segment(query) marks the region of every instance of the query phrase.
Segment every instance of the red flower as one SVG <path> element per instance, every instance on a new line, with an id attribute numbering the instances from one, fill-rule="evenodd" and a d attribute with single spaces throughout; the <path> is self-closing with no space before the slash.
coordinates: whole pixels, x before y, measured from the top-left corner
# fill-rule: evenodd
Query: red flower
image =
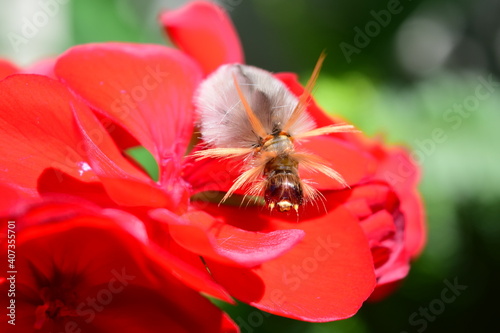
<path id="1" fill-rule="evenodd" d="M 423 222 L 418 194 L 415 189 L 417 171 L 402 151 L 393 151 L 358 134 L 338 134 L 313 138 L 304 144 L 305 148 L 328 161 L 346 180 L 351 188 L 343 189 L 334 181 L 322 175 L 304 173 L 300 175 L 316 182 L 326 199 L 326 212 L 310 209 L 302 213 L 298 222 L 285 216 L 271 215 L 257 207 L 241 208 L 197 200 L 202 192 L 210 190 L 227 191 L 237 174 L 227 167 L 229 161 L 210 160 L 198 161 L 184 157 L 194 130 L 192 95 L 204 76 L 225 62 L 243 62 L 239 41 L 227 16 L 217 6 L 204 2 L 193 2 L 181 10 L 161 15 L 168 31 L 183 51 L 152 45 L 112 43 L 79 46 L 71 49 L 56 60 L 54 71 L 57 80 L 37 75 L 13 75 L 0 82 L 0 150 L 1 180 L 15 188 L 21 198 L 46 198 L 52 194 L 82 197 L 104 209 L 112 209 L 117 215 L 131 217 L 120 222 L 122 227 L 134 220 L 144 224 L 148 245 L 139 248 L 154 258 L 159 270 L 167 270 L 188 287 L 227 301 L 233 297 L 272 313 L 308 321 L 329 321 L 352 316 L 373 291 L 377 281 L 379 286 L 400 280 L 407 274 L 410 258 L 418 254 L 424 242 Z M 126 157 L 125 149 L 139 145 L 145 147 L 155 157 L 159 170 L 159 180 L 154 181 L 137 165 Z M 308 109 L 318 126 L 336 123 L 313 103 Z M 294 94 L 300 95 L 303 89 L 291 73 L 278 76 Z M 400 175 L 399 164 L 400 156 L 405 162 L 406 173 L 395 183 L 386 178 L 391 172 Z M 207 272 L 199 256 L 204 257 L 211 274 Z"/>
<path id="2" fill-rule="evenodd" d="M 410 260 L 417 257 L 421 252 L 426 241 L 426 231 L 424 211 L 420 195 L 417 189 L 420 173 L 419 169 L 410 159 L 409 155 L 403 148 L 386 146 L 378 140 L 371 140 L 359 134 L 338 134 L 342 142 L 370 158 L 370 162 L 357 161 L 351 157 L 346 157 L 344 161 L 351 165 L 346 165 L 345 170 L 337 169 L 341 174 L 346 175 L 358 172 L 360 181 L 356 184 L 350 183 L 352 190 L 350 201 L 346 205 L 357 217 L 367 235 L 374 260 L 375 270 L 377 277 L 377 287 L 370 299 L 374 300 L 382 298 L 392 291 L 399 281 L 407 275 L 410 267 Z M 328 119 L 317 105 L 313 103 L 308 110 L 316 119 L 318 126 L 325 126 L 334 122 L 343 122 L 338 119 Z M 298 85 L 295 75 L 284 74 L 280 76 L 296 94 L 302 93 L 302 88 Z M 333 153 L 324 149 L 334 156 L 342 156 Z"/>
<path id="3" fill-rule="evenodd" d="M 244 57 L 239 38 L 230 19 L 222 9 L 208 2 L 198 1 L 194 1 L 175 11 L 165 12 L 159 17 L 167 33 L 175 44 L 186 53 L 196 59 L 201 66 L 205 74 L 207 74 L 213 71 L 222 64 L 227 63 L 242 63 Z"/>
<path id="4" fill-rule="evenodd" d="M 3 253 L 7 253 L 8 246 L 16 254 L 12 261 L 2 260 L 2 275 L 6 274 L 0 282 L 1 295 L 10 295 L 2 298 L 2 308 L 13 314 L 1 322 L 2 332 L 163 332 L 167 329 L 171 332 L 237 332 L 236 328 L 229 318 L 205 298 L 183 284 L 172 273 L 180 267 L 177 259 L 159 261 L 146 245 L 147 240 L 143 223 L 133 215 L 110 209 L 103 210 L 93 205 L 86 204 L 81 201 L 51 199 L 17 208 L 17 214 L 8 217 L 12 222 L 2 223 L 2 236 L 0 243 Z M 16 195 L 4 187 L 1 192 L 10 192 L 11 199 Z"/>
<path id="5" fill-rule="evenodd" d="M 305 146 L 306 150 L 315 153 L 328 161 L 347 181 L 351 189 L 331 194 L 338 211 L 340 203 L 355 215 L 367 237 L 373 260 L 377 281 L 377 288 L 372 299 L 384 296 L 390 290 L 389 286 L 405 277 L 408 273 L 410 260 L 420 253 L 425 242 L 425 228 L 422 203 L 416 188 L 419 176 L 419 170 L 410 160 L 408 155 L 403 149 L 385 147 L 382 143 L 369 140 L 361 135 L 350 133 L 311 138 Z M 213 62 L 214 55 L 205 52 L 210 45 L 220 45 L 224 55 L 217 53 L 217 59 L 224 59 L 223 63 L 232 62 L 242 62 L 243 58 L 235 59 L 235 54 L 240 54 L 238 50 L 240 46 L 232 31 L 232 27 L 217 9 L 213 9 L 206 20 L 199 20 L 199 15 L 208 13 L 211 4 L 196 2 L 179 11 L 162 15 L 161 20 L 174 43 L 202 63 Z M 189 159 L 185 171 L 185 177 L 193 187 L 192 194 L 209 190 L 227 191 L 236 175 L 226 172 L 237 168 L 225 167 L 232 162 L 216 160 L 209 162 L 196 162 Z M 339 189 L 339 183 L 323 175 L 311 174 L 304 170 L 303 177 L 314 181 L 325 195 Z M 272 219 L 262 215 L 258 217 L 268 221 L 255 226 L 255 222 L 250 223 L 245 219 L 226 219 L 226 222 L 249 230 L 273 230 Z M 329 117 L 313 102 L 308 109 L 319 128 L 343 121 Z M 295 95 L 300 96 L 303 90 L 294 74 L 279 74 L 275 76 L 283 81 Z M 214 215 L 231 216 L 229 212 L 224 212 L 225 207 L 210 212 Z M 198 30 L 204 30 L 203 41 L 199 40 L 196 34 Z M 260 303 L 252 303 L 252 297 L 247 297 L 250 303 L 263 307 Z M 215 66 L 205 66 L 208 73 Z M 316 228 L 322 229 L 321 224 L 315 223 Z M 273 306 L 264 308 L 273 312 Z M 208 22 L 204 28 L 201 22 Z M 343 276 L 336 271 L 336 276 Z M 308 220 L 302 216 L 300 220 Z M 276 261 L 267 263 L 273 265 Z"/>

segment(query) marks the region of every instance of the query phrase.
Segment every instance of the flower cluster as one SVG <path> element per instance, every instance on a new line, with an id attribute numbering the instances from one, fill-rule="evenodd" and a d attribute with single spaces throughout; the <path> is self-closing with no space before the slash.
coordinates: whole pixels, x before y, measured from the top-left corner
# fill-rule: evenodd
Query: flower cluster
<path id="1" fill-rule="evenodd" d="M 13 249 L 16 261 L 0 263 L 0 292 L 4 295 L 15 286 L 15 321 L 18 331 L 149 332 L 238 332 L 233 321 L 202 294 L 231 303 L 236 299 L 274 314 L 312 322 L 332 321 L 353 316 L 365 300 L 383 297 L 407 275 L 411 259 L 417 256 L 426 242 L 421 201 L 416 189 L 418 171 L 402 148 L 389 148 L 356 132 L 314 137 L 303 146 L 328 162 L 344 177 L 350 188 L 341 188 L 337 182 L 321 174 L 308 175 L 325 198 L 325 210 L 305 209 L 298 222 L 294 217 L 270 213 L 256 206 L 218 205 L 216 193 L 225 193 L 238 175 L 231 161 L 213 159 L 197 160 L 189 156 L 196 123 L 192 102 L 194 92 L 202 80 L 223 63 L 244 63 L 242 48 L 234 28 L 224 10 L 208 2 L 193 2 L 178 10 L 164 13 L 159 19 L 178 49 L 158 45 L 122 43 L 105 43 L 76 46 L 54 59 L 24 70 L 0 60 L 0 180 L 2 228 L 0 243 L 3 253 Z M 141 146 L 151 153 L 158 166 L 158 179 L 154 179 L 129 155 L 129 148 Z M 318 127 L 337 123 L 313 102 L 307 108 Z M 304 91 L 295 74 L 275 74 L 297 97 Z M 4 333 L 13 328 L 4 319 L 0 324 Z M 8 272 L 15 272 L 15 283 Z M 2 300 L 2 309 L 10 306 Z"/>

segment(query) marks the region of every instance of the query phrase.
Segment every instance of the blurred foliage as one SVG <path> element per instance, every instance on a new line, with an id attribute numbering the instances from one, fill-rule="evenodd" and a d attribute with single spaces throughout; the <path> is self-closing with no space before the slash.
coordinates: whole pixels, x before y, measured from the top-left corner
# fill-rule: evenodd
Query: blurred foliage
<path id="1" fill-rule="evenodd" d="M 490 331 L 497 326 L 495 320 L 499 309 L 488 305 L 500 298 L 499 275 L 500 259 L 498 244 L 500 237 L 500 129 L 500 85 L 494 86 L 494 91 L 464 116 L 450 120 L 450 110 L 474 97 L 482 78 L 499 83 L 500 51 L 500 1 L 488 0 L 404 0 L 398 1 L 402 11 L 390 16 L 390 21 L 348 60 L 339 45 L 346 42 L 354 46 L 358 27 L 362 32 L 377 13 L 385 10 L 396 0 L 293 0 L 218 0 L 232 16 L 243 43 L 248 63 L 273 71 L 297 72 L 306 80 L 322 50 L 327 50 L 328 56 L 315 92 L 316 99 L 328 112 L 345 117 L 369 136 L 382 135 L 391 143 L 405 145 L 414 150 L 423 171 L 421 187 L 428 215 L 429 237 L 425 252 L 414 264 L 408 277 L 394 294 L 382 302 L 365 305 L 355 317 L 338 322 L 318 324 L 304 323 L 269 315 L 241 303 L 236 307 L 218 303 L 237 321 L 262 320 L 257 327 L 242 327 L 242 332 L 300 332 L 313 333 L 416 332 L 423 327 L 410 323 L 410 316 L 441 296 L 445 280 L 452 281 L 456 278 L 468 288 L 425 328 L 425 332 L 452 332 Z M 183 1 L 95 0 L 73 0 L 71 6 L 71 44 L 105 41 L 122 41 L 166 43 L 156 18 L 160 8 L 177 8 Z M 148 154 L 140 151 L 130 151 L 131 157 L 144 163 Z M 440 128 L 442 135 L 438 143 L 433 138 L 433 132 Z"/>
<path id="2" fill-rule="evenodd" d="M 136 165 L 141 168 L 155 181 L 159 181 L 159 168 L 157 163 L 154 157 L 148 150 L 141 146 L 134 147 L 128 148 L 125 152 L 130 161 Z"/>
<path id="3" fill-rule="evenodd" d="M 104 1 L 100 0 L 73 0 L 71 9 L 73 17 L 72 24 L 74 44 L 79 44 L 93 42 L 120 41 L 137 42 L 146 43 L 150 42 L 157 43 L 165 43 L 160 27 L 157 22 L 157 16 L 161 7 L 167 8 L 178 7 L 176 6 L 161 6 L 161 4 L 155 1 L 136 1 L 130 0 L 112 1 L 108 0 Z"/>

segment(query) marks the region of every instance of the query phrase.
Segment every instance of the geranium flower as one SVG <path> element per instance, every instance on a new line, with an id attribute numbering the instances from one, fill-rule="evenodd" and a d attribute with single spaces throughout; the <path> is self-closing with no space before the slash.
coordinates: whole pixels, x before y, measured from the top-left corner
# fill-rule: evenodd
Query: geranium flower
<path id="1" fill-rule="evenodd" d="M 102 209 L 81 200 L 54 198 L 40 202 L 11 201 L 8 206 L 2 203 L 2 215 L 13 222 L 2 221 L 0 247 L 5 254 L 8 246 L 15 255 L 11 261 L 3 260 L 0 287 L 2 295 L 2 306 L 10 316 L 1 321 L 2 332 L 163 332 L 167 329 L 171 332 L 238 332 L 237 328 L 232 321 L 208 300 L 179 281 L 165 266 L 172 268 L 179 265 L 177 258 L 164 257 L 159 262 L 147 246 L 147 239 L 143 224 L 134 215 L 111 209 Z M 2 186 L 1 192 L 13 199 L 17 196 L 13 190 Z"/>
<path id="2" fill-rule="evenodd" d="M 86 106 L 70 94 L 64 85 L 52 79 L 36 75 L 13 75 L 0 82 L 3 97 L 1 103 L 0 150 L 5 153 L 1 156 L 2 181 L 9 184 L 17 190 L 15 198 L 28 199 L 44 198 L 56 193 L 60 196 L 80 196 L 105 208 L 119 208 L 141 218 L 154 244 L 150 244 L 162 261 L 169 260 L 163 269 L 167 269 L 186 285 L 197 291 L 201 291 L 227 301 L 232 301 L 227 292 L 208 275 L 197 255 L 187 252 L 197 259 L 197 267 L 186 261 L 181 261 L 172 266 L 170 257 L 177 253 L 170 251 L 171 233 L 168 225 L 151 220 L 146 214 L 153 208 L 162 207 L 166 212 L 186 209 L 173 204 L 178 192 L 163 189 L 123 157 L 102 125 Z M 180 225 L 170 227 L 182 231 L 189 227 L 195 242 L 205 241 L 201 245 L 202 250 L 211 251 L 222 260 L 248 265 L 255 265 L 279 255 L 300 240 L 301 231 L 278 231 L 265 234 L 234 230 L 230 226 L 221 228 L 234 237 L 234 242 L 218 243 L 218 237 L 209 233 L 200 234 L 201 226 Z M 9 192 L 5 197 L 13 198 Z M 247 248 L 250 243 L 255 249 Z M 186 191 L 179 187 L 179 193 Z M 136 51 L 143 51 L 139 46 Z"/>
<path id="3" fill-rule="evenodd" d="M 408 154 L 404 149 L 385 146 L 377 140 L 370 140 L 360 134 L 345 133 L 310 139 L 305 148 L 326 160 L 346 179 L 352 189 L 332 192 L 339 189 L 339 184 L 325 176 L 303 172 L 304 177 L 316 182 L 325 195 L 332 193 L 337 199 L 335 206 L 340 202 L 357 218 L 368 239 L 377 278 L 377 288 L 371 299 L 377 299 L 387 295 L 401 279 L 407 275 L 411 258 L 418 256 L 424 246 L 426 237 L 422 203 L 416 187 L 419 179 L 419 170 L 409 158 Z M 195 2 L 176 12 L 168 12 L 160 17 L 166 31 L 176 45 L 202 63 L 207 74 L 214 69 L 213 63 L 220 59 L 223 63 L 242 62 L 239 40 L 231 33 L 232 27 L 220 10 L 207 3 Z M 208 163 L 188 160 L 186 173 L 195 193 L 208 190 L 227 191 L 236 175 L 228 175 L 227 170 L 239 170 L 218 159 Z M 345 122 L 342 120 L 329 117 L 313 102 L 308 109 L 318 127 Z M 281 80 L 299 97 L 303 90 L 294 74 L 282 73 L 275 76 Z M 232 219 L 225 222 L 244 228 L 260 230 L 243 219 Z M 219 206 L 213 214 L 228 215 L 225 206 Z M 219 46 L 217 52 L 207 54 L 206 50 L 211 49 L 211 45 Z"/>
<path id="4" fill-rule="evenodd" d="M 227 191 L 237 174 L 229 161 L 210 160 L 198 161 L 186 156 L 194 128 L 195 118 L 192 106 L 192 96 L 201 80 L 218 66 L 228 62 L 244 62 L 240 44 L 230 20 L 220 8 L 208 2 L 193 2 L 180 10 L 163 14 L 161 20 L 181 51 L 156 45 L 114 43 L 94 44 L 74 47 L 57 59 L 53 71 L 57 80 L 37 75 L 13 75 L 0 82 L 0 150 L 1 180 L 16 188 L 22 198 L 44 198 L 53 193 L 82 197 L 100 207 L 129 214 L 144 224 L 150 250 L 157 254 L 159 262 L 175 256 L 181 263 L 174 268 L 164 264 L 179 280 L 192 289 L 230 302 L 232 297 L 275 314 L 308 321 L 330 321 L 352 316 L 372 293 L 376 285 L 382 287 L 400 280 L 407 274 L 410 260 L 421 250 L 425 238 L 419 198 L 414 186 L 419 173 L 403 151 L 389 149 L 358 134 L 339 134 L 314 138 L 305 145 L 308 150 L 326 159 L 346 180 L 351 188 L 343 189 L 334 181 L 321 175 L 303 175 L 316 182 L 326 199 L 326 212 L 310 209 L 303 212 L 298 222 L 285 216 L 272 215 L 258 207 L 242 208 L 196 199 L 208 191 Z M 134 162 L 127 157 L 126 149 L 139 145 L 145 147 L 158 163 L 159 179 L 155 182 Z M 337 122 L 322 112 L 314 103 L 308 109 L 319 127 Z M 278 76 L 294 94 L 300 95 L 303 89 L 292 73 Z M 407 162 L 405 172 L 397 184 L 389 183 L 386 175 L 391 172 L 399 174 L 400 157 Z"/>

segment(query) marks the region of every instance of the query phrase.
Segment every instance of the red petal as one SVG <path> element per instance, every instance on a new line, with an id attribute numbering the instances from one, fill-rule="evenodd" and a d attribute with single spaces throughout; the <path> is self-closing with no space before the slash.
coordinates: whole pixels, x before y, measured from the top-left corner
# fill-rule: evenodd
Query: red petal
<path id="1" fill-rule="evenodd" d="M 310 138 L 301 144 L 299 148 L 312 153 L 318 156 L 327 162 L 326 165 L 332 168 L 340 174 L 349 185 L 355 185 L 374 172 L 376 165 L 375 161 L 368 153 L 361 150 L 359 148 L 337 138 L 329 136 L 318 136 Z M 303 179 L 313 180 L 315 188 L 325 190 L 345 188 L 335 180 L 321 173 L 316 173 L 305 170 L 301 170 L 300 174 Z"/>
<path id="2" fill-rule="evenodd" d="M 418 257 L 423 250 L 427 240 L 427 227 L 425 221 L 425 215 L 424 206 L 420 194 L 416 188 L 404 198 L 401 204 L 401 209 L 405 216 L 406 220 L 405 237 L 406 249 L 413 259 L 414 258 Z"/>
<path id="3" fill-rule="evenodd" d="M 300 223 L 283 222 L 281 218 L 273 218 L 266 213 L 258 214 L 256 209 L 246 209 L 243 215 L 241 209 L 225 206 L 218 207 L 213 206 L 209 207 L 209 213 L 223 215 L 228 223 L 253 228 L 279 230 L 299 227 L 304 230 L 306 235 L 300 243 L 284 255 L 253 269 L 245 269 L 226 266 L 211 261 L 207 263 L 216 280 L 221 284 L 234 296 L 240 300 L 272 313 L 305 321 L 324 322 L 346 318 L 354 315 L 373 290 L 375 283 L 375 277 L 371 255 L 366 238 L 356 219 L 341 207 L 334 208 L 339 204 L 338 198 L 327 196 L 328 214 L 306 213 L 299 217 Z"/>
<path id="4" fill-rule="evenodd" d="M 397 230 L 399 222 L 397 219 L 401 217 L 394 217 L 382 209 L 360 223 L 367 237 L 371 247 L 378 284 L 383 284 L 404 278 L 407 274 L 409 270 L 409 258 L 407 253 L 404 249 L 404 241 L 402 235 L 403 230 Z"/>
<path id="5" fill-rule="evenodd" d="M 239 38 L 233 25 L 227 14 L 218 6 L 210 2 L 198 1 L 194 1 L 177 10 L 165 12 L 160 16 L 160 20 L 170 38 L 182 50 L 196 59 L 203 67 L 205 74 L 212 72 L 221 65 L 227 63 L 244 63 L 243 53 Z"/>
<path id="6" fill-rule="evenodd" d="M 181 218 L 163 209 L 152 212 L 152 216 L 169 224 L 170 234 L 175 241 L 185 248 L 199 255 L 227 264 L 248 267 L 256 266 L 280 256 L 295 246 L 305 234 L 300 230 L 279 230 L 266 233 L 246 231 L 221 222 L 201 211 L 187 213 Z"/>
<path id="7" fill-rule="evenodd" d="M 367 236 L 372 252 L 377 280 L 376 297 L 370 297 L 370 300 L 380 299 L 389 289 L 384 286 L 402 279 L 407 276 L 410 266 L 410 258 L 408 253 L 405 248 L 405 235 L 407 223 L 406 224 L 405 216 L 401 213 L 399 199 L 387 184 L 378 182 L 355 187 L 350 192 L 349 203 L 354 202 L 355 206 L 349 204 L 348 209 L 357 215 L 360 220 L 360 224 Z M 372 213 L 366 214 L 366 209 L 353 211 L 352 208 L 360 205 L 359 201 L 364 201 Z M 362 214 L 356 214 L 357 212 L 361 212 Z"/>
<path id="8" fill-rule="evenodd" d="M 401 209 L 405 216 L 406 225 L 405 228 L 405 241 L 407 250 L 413 258 L 417 257 L 421 252 L 426 242 L 426 237 L 427 233 L 425 221 L 424 209 L 420 195 L 417 189 L 417 185 L 420 178 L 420 170 L 411 160 L 408 153 L 402 149 L 398 148 L 388 149 L 384 147 L 379 143 L 375 143 L 372 152 L 379 161 L 379 166 L 377 171 L 376 178 L 384 181 L 391 185 L 400 198 L 401 202 Z"/>
<path id="9" fill-rule="evenodd" d="M 372 215 L 361 223 L 362 228 L 367 236 L 368 240 L 374 240 L 379 241 L 388 237 L 396 232 L 396 228 L 394 224 L 392 216 L 386 211 L 382 210 Z"/>
<path id="10" fill-rule="evenodd" d="M 173 242 L 164 241 L 166 242 L 159 241 L 162 237 L 161 232 L 158 225 L 152 225 L 149 220 L 146 228 L 149 229 L 149 234 L 146 239 L 144 224 L 138 221 L 136 217 L 120 210 L 110 209 L 106 209 L 103 213 L 107 216 L 112 216 L 118 224 L 137 238 L 142 240 L 147 247 L 144 249 L 155 263 L 155 269 L 160 275 L 161 271 L 168 272 L 173 275 L 183 283 L 193 289 L 229 303 L 235 303 L 229 294 L 208 275 L 205 267 L 198 267 L 201 262 L 198 256 L 196 258 L 197 265 L 193 265 L 187 260 L 173 251 L 172 252 L 170 247 L 166 250 L 162 247 Z"/>
<path id="11" fill-rule="evenodd" d="M 82 137 L 82 143 L 89 158 L 89 162 L 93 169 L 100 179 L 110 196 L 120 205 L 131 206 L 168 207 L 173 209 L 173 201 L 170 195 L 164 191 L 153 181 L 145 174 L 137 169 L 126 159 L 122 155 L 104 128 L 94 115 L 88 110 L 75 110 L 75 115 L 78 127 L 81 131 Z"/>
<path id="12" fill-rule="evenodd" d="M 205 298 L 181 284 L 173 276 L 166 274 L 158 274 L 136 240 L 105 216 L 73 215 L 52 216 L 57 222 L 35 226 L 22 230 L 17 236 L 18 255 L 15 260 L 19 273 L 17 277 L 16 304 L 19 309 L 32 308 L 32 314 L 22 319 L 33 326 L 35 322 L 35 305 L 43 304 L 42 288 L 48 286 L 64 292 L 55 295 L 71 300 L 66 305 L 76 307 L 76 315 L 59 321 L 46 320 L 43 327 L 52 331 L 64 331 L 67 320 L 73 320 L 83 331 L 102 332 L 114 331 L 127 332 L 137 332 L 145 329 L 149 332 L 164 332 L 166 326 L 174 332 L 237 332 L 237 329 L 225 315 Z M 18 223 L 22 224 L 29 216 L 17 218 Z M 3 283 L 1 292 L 7 292 Z M 122 318 L 118 323 L 116 317 Z"/>
<path id="13" fill-rule="evenodd" d="M 20 72 L 19 71 L 19 70 L 15 65 L 8 61 L 3 59 L 0 59 L 0 80 L 12 74 Z"/>
<path id="14" fill-rule="evenodd" d="M 117 294 L 112 303 L 105 307 L 105 311 L 92 322 L 92 332 L 97 329 L 101 332 L 121 332 L 125 333 L 150 332 L 171 332 L 175 333 L 198 332 L 216 333 L 214 332 L 235 333 L 240 331 L 231 319 L 208 300 L 200 295 L 196 294 L 180 285 L 171 284 L 163 286 L 161 294 L 158 290 L 133 286 L 126 288 L 123 293 Z"/>
<path id="15" fill-rule="evenodd" d="M 124 151 L 130 148 L 137 147 L 141 145 L 127 130 L 115 123 L 110 119 L 101 114 L 96 113 L 96 115 L 113 139 L 121 151 Z"/>
<path id="16" fill-rule="evenodd" d="M 83 182 L 71 177 L 66 174 L 51 168 L 48 168 L 43 171 L 38 180 L 38 184 L 37 189 L 41 196 L 45 198 L 50 197 L 50 198 L 73 197 L 79 197 L 79 200 L 83 200 L 95 203 L 103 207 L 116 207 L 117 205 L 115 201 L 109 196 L 101 182 Z"/>
<path id="17" fill-rule="evenodd" d="M 400 203 L 399 199 L 391 188 L 385 183 L 375 182 L 369 183 L 371 182 L 353 188 L 350 194 L 350 202 L 358 200 L 364 200 L 372 209 L 372 213 L 382 209 L 391 212 L 391 213 L 399 209 L 399 205 Z M 358 216 L 359 219 L 363 216 Z"/>
<path id="18" fill-rule="evenodd" d="M 147 176 L 140 172 L 122 157 L 107 133 L 86 106 L 76 101 L 62 84 L 50 79 L 33 75 L 17 75 L 2 81 L 5 98 L 0 101 L 2 112 L 2 124 L 0 128 L 0 148 L 6 173 L 2 177 L 31 195 L 36 195 L 37 184 L 41 186 L 44 192 L 51 192 L 54 186 L 58 188 L 57 193 L 79 181 L 99 181 L 92 170 L 94 166 L 110 194 L 121 204 L 135 205 L 154 204 L 165 207 L 169 200 L 167 195 L 156 186 Z M 46 170 L 52 170 L 54 174 L 50 178 L 56 181 L 49 184 L 45 182 L 37 183 L 41 174 L 48 176 Z M 80 116 L 78 127 L 82 132 L 83 137 L 79 136 L 74 126 L 72 110 Z M 93 140 L 98 140 L 99 146 L 95 145 Z M 91 162 L 87 157 L 87 152 L 91 156 Z M 72 181 L 60 183 L 72 179 Z"/>
<path id="19" fill-rule="evenodd" d="M 191 186 L 191 194 L 206 191 L 227 191 L 231 186 L 233 182 L 241 173 L 239 170 L 241 169 L 241 160 L 237 159 L 220 159 L 210 158 L 198 160 L 190 155 L 185 158 L 183 166 L 183 179 Z M 197 150 L 201 146 L 197 146 L 193 151 Z"/>
<path id="20" fill-rule="evenodd" d="M 211 276 L 207 272 L 205 267 L 200 265 L 202 263 L 199 256 L 195 256 L 195 261 L 187 260 L 183 256 L 179 256 L 177 251 L 167 251 L 150 243 L 149 246 L 151 249 L 150 256 L 156 260 L 156 264 L 159 270 L 161 269 L 174 275 L 177 279 L 190 288 L 232 304 L 234 304 L 234 301 L 226 290 L 222 286 L 215 282 Z"/>
<path id="21" fill-rule="evenodd" d="M 367 217 L 372 214 L 372 211 L 368 203 L 363 199 L 354 199 L 356 200 L 352 200 L 345 204 L 345 207 L 353 214 L 359 219 L 363 219 Z"/>
<path id="22" fill-rule="evenodd" d="M 175 276 L 186 285 L 193 289 L 207 294 L 230 303 L 234 303 L 229 294 L 208 275 L 204 267 L 200 269 L 184 261 L 180 258 L 160 248 L 156 244 L 145 239 L 145 229 L 143 223 L 134 216 L 121 210 L 111 209 L 107 209 L 101 212 L 96 206 L 88 205 L 79 198 L 65 197 L 57 197 L 55 202 L 46 202 L 32 206 L 28 214 L 23 217 L 23 221 L 16 226 L 17 231 L 32 225 L 38 225 L 53 221 L 63 220 L 76 214 L 103 214 L 108 217 L 112 217 L 118 225 L 144 243 L 142 250 L 155 262 L 154 268 L 157 273 L 162 275 L 166 272 Z M 8 190 L 6 197 L 12 205 L 10 210 L 5 212 L 4 216 L 9 216 L 8 213 L 25 212 L 27 204 L 26 199 L 21 202 L 14 197 L 9 195 L 13 192 Z M 153 238 L 159 230 L 154 230 L 148 238 Z M 20 208 L 13 211 L 14 206 Z"/>
<path id="23" fill-rule="evenodd" d="M 36 75 L 14 75 L 0 82 L 0 90 L 2 94 L 0 101 L 0 164 L 2 165 L 1 180 L 13 184 L 29 195 L 36 196 L 37 179 L 45 168 L 52 168 L 85 182 L 98 180 L 86 161 L 80 148 L 81 139 L 73 125 L 73 116 L 70 108 L 78 109 L 87 108 L 75 100 L 61 83 L 45 77 Z"/>
<path id="24" fill-rule="evenodd" d="M 156 45 L 107 43 L 85 45 L 72 48 L 59 59 L 55 69 L 56 75 L 67 84 L 93 108 L 114 121 L 127 130 L 147 149 L 154 155 L 160 167 L 162 183 L 167 183 L 174 177 L 179 168 L 180 161 L 185 152 L 193 130 L 193 114 L 191 100 L 193 92 L 201 78 L 201 71 L 193 61 L 179 51 Z"/>
<path id="25" fill-rule="evenodd" d="M 14 187 L 8 184 L 0 183 L 0 196 L 2 199 L 0 202 L 0 217 L 13 216 L 17 214 L 25 208 L 23 202 L 32 203 L 37 200 L 33 200 L 28 196 L 24 196 L 24 193 L 16 190 Z"/>

